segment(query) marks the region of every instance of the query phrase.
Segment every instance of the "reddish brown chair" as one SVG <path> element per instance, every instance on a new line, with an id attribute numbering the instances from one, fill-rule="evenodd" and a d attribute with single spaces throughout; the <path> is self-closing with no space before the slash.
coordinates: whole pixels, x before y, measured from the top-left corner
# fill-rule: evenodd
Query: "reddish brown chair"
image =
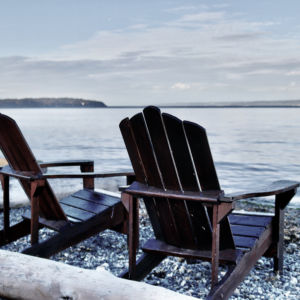
<path id="1" fill-rule="evenodd" d="M 291 181 L 283 181 L 275 182 L 271 186 L 249 192 L 232 195 L 225 194 L 220 188 L 205 129 L 197 124 L 180 120 L 169 114 L 161 113 L 159 109 L 151 106 L 144 109 L 143 113 L 138 113 L 130 119 L 126 118 L 119 124 L 137 180 L 122 193 L 122 199 L 129 212 L 129 256 L 129 271 L 122 277 L 140 280 L 144 277 L 168 255 L 211 261 L 212 270 L 211 291 L 207 299 L 227 299 L 251 269 L 260 257 L 264 255 L 274 257 L 274 271 L 282 271 L 283 263 L 283 223 L 284 209 L 295 194 L 299 183 Z M 267 215 L 250 213 L 244 214 L 232 213 L 236 201 L 241 199 L 275 195 L 275 215 Z M 142 248 L 144 253 L 136 263 L 136 249 L 138 245 L 138 196 L 143 199 L 156 237 L 147 241 Z M 218 267 L 220 263 L 228 266 L 228 271 L 222 279 L 218 282 Z"/>
<path id="2" fill-rule="evenodd" d="M 125 232 L 126 228 L 127 213 L 118 196 L 106 191 L 94 192 L 94 177 L 126 176 L 130 178 L 134 173 L 123 172 L 117 173 L 105 173 L 99 174 L 93 173 L 94 167 L 94 162 L 89 160 L 81 161 L 71 161 L 55 162 L 38 164 L 16 122 L 7 116 L 0 114 L 0 148 L 9 165 L 0 169 L 0 178 L 3 190 L 4 228 L 0 232 L 0 245 L 4 245 L 16 240 L 23 236 L 30 234 L 32 246 L 22 252 L 43 257 L 48 257 L 89 237 L 106 229 L 113 229 Z M 17 178 L 31 202 L 31 213 L 25 215 L 20 223 L 10 226 L 9 217 L 9 177 Z M 83 178 L 83 189 L 63 199 L 59 203 L 49 183 L 47 178 Z M 44 174 L 42 168 L 65 166 L 76 166 L 80 166 L 82 173 L 76 174 Z M 46 241 L 38 243 L 39 228 L 46 227 L 54 230 L 58 233 Z"/>

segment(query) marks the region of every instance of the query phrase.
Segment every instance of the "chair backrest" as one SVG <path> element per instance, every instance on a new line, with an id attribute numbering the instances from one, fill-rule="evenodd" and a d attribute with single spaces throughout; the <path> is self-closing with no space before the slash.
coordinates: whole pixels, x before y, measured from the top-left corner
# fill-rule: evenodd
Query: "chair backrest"
<path id="1" fill-rule="evenodd" d="M 15 121 L 6 115 L 0 114 L 0 144 L 1 150 L 11 168 L 17 171 L 29 171 L 37 173 L 42 173 L 42 171 L 34 156 L 21 131 Z M 59 220 L 65 220 L 67 219 L 47 180 L 46 183 L 41 192 L 39 204 L 40 208 L 40 215 L 48 219 Z M 20 183 L 28 197 L 30 200 L 30 183 L 25 180 L 19 180 Z"/>
<path id="2" fill-rule="evenodd" d="M 182 191 L 197 191 L 220 190 L 220 187 L 210 149 L 205 129 L 194 123 L 180 120 L 172 115 L 161 113 L 157 107 L 149 106 L 144 109 L 143 113 L 138 113 L 130 119 L 126 118 L 120 123 L 120 127 L 136 177 L 139 182 L 160 188 Z M 144 200 L 156 237 L 170 244 L 187 248 L 207 250 L 211 249 L 212 235 L 211 217 L 212 213 L 211 209 L 204 207 L 200 202 L 146 198 Z M 222 239 L 226 245 L 226 248 L 235 248 L 228 220 L 226 218 L 222 221 L 220 246 L 222 250 Z"/>

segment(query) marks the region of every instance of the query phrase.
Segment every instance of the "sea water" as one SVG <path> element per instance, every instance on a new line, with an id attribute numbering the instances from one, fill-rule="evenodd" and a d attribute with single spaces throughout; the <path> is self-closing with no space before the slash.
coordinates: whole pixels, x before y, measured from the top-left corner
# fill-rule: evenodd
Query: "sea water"
<path id="1" fill-rule="evenodd" d="M 300 181 L 300 109 L 294 108 L 166 108 L 161 109 L 180 118 L 196 122 L 206 128 L 221 187 L 227 193 L 241 191 L 254 191 L 260 186 L 278 180 L 291 180 Z M 54 109 L 2 109 L 1 113 L 8 115 L 16 120 L 37 159 L 41 161 L 51 161 L 75 159 L 90 159 L 95 161 L 95 172 L 110 172 L 130 170 L 131 166 L 118 126 L 122 119 L 137 113 L 140 109 L 101 108 L 97 109 Z M 82 186 L 82 181 L 78 179 L 71 179 L 57 180 L 53 179 L 50 183 L 58 194 L 71 193 Z M 16 180 L 11 180 L 12 198 L 22 198 L 26 197 Z M 117 182 L 113 180 L 97 179 L 96 186 L 115 189 L 118 183 L 110 186 L 110 182 Z M 49 168 L 47 172 L 64 172 L 79 171 L 75 168 L 57 168 L 53 170 Z M 292 205 L 300 207 L 300 192 L 292 202 Z"/>

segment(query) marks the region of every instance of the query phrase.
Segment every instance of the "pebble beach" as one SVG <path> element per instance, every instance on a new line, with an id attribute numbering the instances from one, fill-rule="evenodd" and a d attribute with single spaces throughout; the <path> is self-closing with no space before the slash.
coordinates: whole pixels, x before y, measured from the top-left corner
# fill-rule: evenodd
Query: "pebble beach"
<path id="1" fill-rule="evenodd" d="M 234 292 L 230 299 L 240 300 L 245 299 L 299 299 L 300 291 L 300 228 L 299 224 L 300 216 L 300 209 L 294 208 L 287 208 L 285 222 L 285 252 L 284 271 L 282 276 L 278 275 L 273 272 L 273 263 L 272 259 L 266 258 L 261 258 L 251 272 Z M 126 268 L 128 259 L 126 237 L 113 231 L 107 230 L 53 256 L 50 258 L 64 263 L 89 269 L 104 268 L 117 276 Z M 164 287 L 180 293 L 196 297 L 203 300 L 209 292 L 210 284 L 210 263 L 206 262 L 197 262 L 189 263 L 184 259 L 170 257 L 166 259 L 147 276 L 144 281 L 150 284 Z M 143 207 L 141 207 L 140 234 L 140 245 L 153 235 L 147 215 Z M 20 251 L 29 246 L 29 236 L 1 248 L 12 251 Z M 272 207 L 268 206 L 262 206 L 258 207 L 250 202 L 238 202 L 238 209 L 249 210 L 272 211 Z M 11 209 L 11 222 L 14 223 L 21 219 L 24 212 L 30 208 L 28 207 L 17 208 Z M 41 240 L 48 238 L 53 232 L 47 229 L 41 229 L 40 234 Z M 220 273 L 224 274 L 225 270 L 220 267 Z M 2 223 L 2 212 L 0 218 Z"/>

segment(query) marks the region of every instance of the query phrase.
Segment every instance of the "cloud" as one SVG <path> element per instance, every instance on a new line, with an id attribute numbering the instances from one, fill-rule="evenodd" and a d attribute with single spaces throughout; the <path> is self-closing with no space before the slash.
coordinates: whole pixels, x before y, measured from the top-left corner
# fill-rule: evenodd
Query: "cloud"
<path id="1" fill-rule="evenodd" d="M 170 87 L 173 89 L 180 90 L 187 90 L 191 88 L 191 85 L 189 84 L 184 83 L 180 82 L 178 82 L 174 84 Z"/>
<path id="2" fill-rule="evenodd" d="M 221 11 L 219 12 L 203 12 L 195 14 L 189 14 L 185 15 L 178 20 L 178 24 L 180 23 L 184 23 L 195 22 L 199 24 L 200 23 L 211 21 L 218 21 L 223 19 L 225 15 L 225 13 Z"/>
<path id="3" fill-rule="evenodd" d="M 182 13 L 184 11 L 190 11 L 195 10 L 200 8 L 205 9 L 209 7 L 206 5 L 194 6 L 196 5 L 187 5 L 185 6 L 180 6 L 167 9 L 166 11 L 172 13 Z"/>
<path id="4" fill-rule="evenodd" d="M 290 71 L 285 74 L 287 76 L 300 76 L 300 70 L 292 70 L 294 71 Z"/>
<path id="5" fill-rule="evenodd" d="M 223 34 L 220 36 L 216 37 L 217 39 L 231 41 L 231 42 L 235 42 L 245 40 L 252 40 L 260 38 L 265 34 L 262 32 L 254 32 L 248 33 L 246 32 L 244 33 L 231 34 L 225 35 L 227 34 Z"/>

